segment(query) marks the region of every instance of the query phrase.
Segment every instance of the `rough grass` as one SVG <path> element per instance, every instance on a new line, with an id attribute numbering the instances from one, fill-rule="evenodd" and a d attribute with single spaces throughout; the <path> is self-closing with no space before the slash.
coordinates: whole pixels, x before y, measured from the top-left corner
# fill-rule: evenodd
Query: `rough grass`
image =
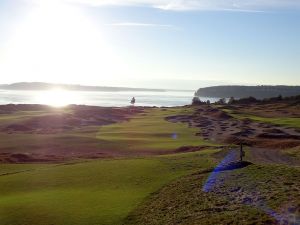
<path id="1" fill-rule="evenodd" d="M 40 110 L 42 111 L 19 111 L 7 114 L 0 114 L 0 121 L 1 125 L 4 125 L 8 123 L 10 123 L 8 124 L 20 122 L 34 117 L 38 117 L 42 116 L 51 115 L 54 113 L 62 112 L 66 112 L 68 110 L 63 108 L 61 109 L 56 109 L 56 111 L 52 112 L 46 111 Z"/>
<path id="2" fill-rule="evenodd" d="M 0 177 L 5 175 L 19 173 L 36 170 L 39 169 L 46 168 L 54 165 L 40 164 L 1 164 L 0 162 Z"/>
<path id="3" fill-rule="evenodd" d="M 106 154 L 114 155 L 119 154 L 135 153 L 151 151 L 152 154 L 169 151 L 173 151 L 182 146 L 214 146 L 212 142 L 205 141 L 200 137 L 194 135 L 200 131 L 196 128 L 191 128 L 186 124 L 169 122 L 164 118 L 171 115 L 186 114 L 192 114 L 193 110 L 192 108 L 175 107 L 177 108 L 155 109 L 148 109 L 146 113 L 132 118 L 128 121 L 104 126 L 87 126 L 70 130 L 57 131 L 54 133 L 28 133 L 18 132 L 10 134 L 4 132 L 0 132 L 0 152 L 19 153 L 29 154 L 34 153 L 39 154 L 71 156 L 84 155 L 84 154 L 93 156 L 104 150 Z M 1 115 L 0 127 L 4 125 L 7 121 L 14 123 L 38 115 L 38 112 L 21 112 L 14 116 L 14 120 L 10 117 L 4 119 L 8 115 Z"/>
<path id="4" fill-rule="evenodd" d="M 0 132 L 0 151 L 8 153 L 22 153 L 53 154 L 54 152 L 51 153 L 51 150 L 56 149 L 69 149 L 76 145 L 79 149 L 83 145 L 89 148 L 93 148 L 97 147 L 98 142 L 95 137 L 95 133 L 99 130 L 92 127 L 90 128 L 82 128 L 83 132 L 81 135 L 75 135 L 76 131 L 64 131 L 47 134 L 38 133 L 34 133 L 14 132 L 15 133 Z M 53 109 L 53 111 L 19 111 L 8 114 L 0 114 L 0 129 L 10 124 L 17 124 L 33 118 L 38 117 L 50 115 L 57 115 L 57 113 L 69 112 L 69 109 L 60 108 L 62 109 Z M 93 139 L 92 137 L 84 134 L 84 132 L 87 129 L 94 131 Z"/>
<path id="5" fill-rule="evenodd" d="M 220 224 L 220 220 L 224 224 L 270 224 L 275 223 L 274 215 L 279 215 L 285 218 L 297 214 L 299 210 L 300 188 L 299 169 L 274 165 L 270 166 L 251 165 L 245 168 L 231 171 L 221 172 L 215 187 L 208 192 L 203 192 L 202 188 L 208 177 L 207 169 L 215 165 L 210 154 L 216 150 L 208 150 L 199 152 L 142 158 L 103 160 L 98 160 L 55 165 L 9 164 L 0 164 L 0 225 L 95 225 L 108 224 L 116 225 L 125 223 L 130 224 Z M 182 123 L 172 123 L 165 120 L 166 116 L 182 114 L 192 114 L 192 108 L 173 108 L 169 109 L 151 109 L 144 115 L 137 116 L 126 122 L 100 127 L 94 126 L 56 134 L 0 134 L 0 145 L 8 151 L 25 152 L 58 149 L 63 146 L 66 154 L 76 150 L 81 151 L 86 151 L 90 149 L 107 149 L 111 151 L 170 151 L 182 146 L 215 145 L 195 135 L 199 130 Z M 7 118 L 2 121 L 12 120 Z"/>
<path id="6" fill-rule="evenodd" d="M 299 159 L 300 159 L 300 146 L 296 147 L 293 148 L 289 149 L 288 149 L 282 152 L 285 154 L 294 158 Z"/>
<path id="7" fill-rule="evenodd" d="M 199 152 L 173 155 L 156 157 L 135 159 L 101 160 L 65 165 L 49 165 L 45 166 L 37 165 L 1 165 L 0 169 L 4 169 L 4 173 L 11 172 L 20 172 L 10 175 L 0 176 L 0 217 L 1 225 L 47 225 L 53 224 L 58 225 L 93 225 L 110 224 L 114 225 L 121 224 L 124 218 L 151 193 L 156 191 L 169 182 L 179 177 L 192 172 L 198 169 L 210 167 L 213 163 L 209 156 L 213 150 Z"/>
<path id="8" fill-rule="evenodd" d="M 212 187 L 205 193 L 202 189 L 209 176 L 209 173 L 197 173 L 181 178 L 166 186 L 159 191 L 152 195 L 145 201 L 134 211 L 130 215 L 126 220 L 125 224 L 136 225 L 143 224 L 152 225 L 165 224 L 163 225 L 183 224 L 196 225 L 233 224 L 237 225 L 242 224 L 248 225 L 253 224 L 298 224 L 300 221 L 300 174 L 299 168 L 294 168 L 279 166 L 266 166 L 252 165 L 241 169 L 219 172 Z"/>
<path id="9" fill-rule="evenodd" d="M 186 123 L 175 123 L 169 122 L 165 119 L 167 116 L 184 114 L 192 114 L 193 110 L 192 108 L 175 108 L 171 109 L 152 109 L 147 112 L 146 115 L 140 115 L 133 118 L 129 121 L 101 127 L 98 134 L 97 138 L 106 142 L 105 146 L 112 149 L 116 147 L 116 143 L 125 150 L 139 151 L 148 150 L 173 150 L 182 146 L 197 146 L 202 145 L 209 146 L 214 146 L 215 144 L 204 140 L 200 137 L 194 135 L 200 130 L 197 128 L 190 128 Z"/>
<path id="10" fill-rule="evenodd" d="M 290 117 L 278 117 L 274 118 L 268 117 L 263 117 L 255 115 L 242 113 L 237 113 L 231 110 L 227 110 L 225 109 L 222 110 L 228 113 L 235 118 L 240 120 L 243 119 L 248 119 L 259 122 L 275 124 L 276 125 L 283 126 L 287 127 L 300 128 L 300 118 Z"/>

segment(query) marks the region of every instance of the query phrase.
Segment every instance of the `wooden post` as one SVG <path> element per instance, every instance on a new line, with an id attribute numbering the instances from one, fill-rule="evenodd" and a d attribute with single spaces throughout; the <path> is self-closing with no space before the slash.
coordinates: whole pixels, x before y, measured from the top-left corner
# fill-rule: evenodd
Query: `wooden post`
<path id="1" fill-rule="evenodd" d="M 240 143 L 240 162 L 243 162 L 243 158 L 244 154 L 243 149 L 243 145 L 244 144 Z"/>

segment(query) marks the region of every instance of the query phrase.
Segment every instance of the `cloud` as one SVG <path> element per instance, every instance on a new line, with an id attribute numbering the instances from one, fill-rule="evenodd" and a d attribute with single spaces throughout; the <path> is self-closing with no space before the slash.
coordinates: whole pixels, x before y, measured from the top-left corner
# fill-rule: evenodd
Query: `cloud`
<path id="1" fill-rule="evenodd" d="M 86 4 L 97 7 L 104 6 L 141 6 L 161 9 L 164 10 L 180 11 L 195 10 L 200 10 L 221 11 L 225 10 L 229 11 L 252 12 L 261 12 L 266 10 L 281 9 L 293 8 L 300 9 L 300 0 L 32 0 L 30 1 L 40 2 L 63 1 L 74 3 Z"/>
<path id="2" fill-rule="evenodd" d="M 146 23 L 129 22 L 123 22 L 119 23 L 106 24 L 106 26 L 124 27 L 151 27 L 171 29 L 177 29 L 177 27 L 173 25 L 167 24 L 162 24 Z"/>

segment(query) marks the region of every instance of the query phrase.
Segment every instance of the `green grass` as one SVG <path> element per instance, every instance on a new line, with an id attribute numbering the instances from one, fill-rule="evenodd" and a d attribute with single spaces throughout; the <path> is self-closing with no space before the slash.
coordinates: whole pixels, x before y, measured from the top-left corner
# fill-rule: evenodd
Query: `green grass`
<path id="1" fill-rule="evenodd" d="M 30 171 L 17 173 L 12 175 L 0 176 L 0 217 L 1 225 L 47 225 L 53 224 L 58 225 L 93 225 L 110 224 L 114 225 L 121 224 L 124 218 L 151 193 L 156 191 L 174 179 L 192 172 L 198 169 L 212 166 L 213 162 L 208 155 L 216 151 L 210 150 L 200 152 L 136 159 L 100 160 L 67 165 L 50 165 L 46 166 L 36 165 L 11 165 L 7 166 L 1 165 L 0 169 L 7 171 L 22 171 L 28 169 Z"/>
<path id="2" fill-rule="evenodd" d="M 0 146 L 1 152 L 18 153 L 39 153 L 44 150 L 56 148 L 72 148 L 72 146 L 77 146 L 81 147 L 82 143 L 87 146 L 91 145 L 92 147 L 96 146 L 95 142 L 97 142 L 95 135 L 98 129 L 94 130 L 94 137 L 93 135 L 94 142 L 91 141 L 91 137 L 87 137 L 83 134 L 81 138 L 79 136 L 75 136 L 73 131 L 68 131 L 56 132 L 51 134 L 47 134 L 24 132 L 16 132 L 14 133 L 0 132 Z M 70 112 L 69 109 L 55 109 L 47 111 L 18 111 L 13 113 L 7 114 L 0 114 L 0 130 L 8 125 L 15 124 L 21 124 L 27 120 L 37 117 L 40 117 L 50 115 L 56 115 L 60 114 L 64 112 Z"/>
<path id="3" fill-rule="evenodd" d="M 231 110 L 223 110 L 228 113 L 235 118 L 240 119 L 238 120 L 244 119 L 248 119 L 259 122 L 275 124 L 276 125 L 288 127 L 300 128 L 300 118 L 288 117 L 278 117 L 274 118 L 270 117 L 264 117 L 248 114 L 240 113 L 236 113 Z"/>
<path id="4" fill-rule="evenodd" d="M 0 176 L 7 175 L 5 174 L 10 174 L 19 173 L 27 171 L 31 171 L 39 169 L 46 168 L 54 165 L 48 164 L 1 164 L 0 162 Z"/>
<path id="5" fill-rule="evenodd" d="M 289 149 L 284 150 L 282 153 L 287 155 L 296 159 L 300 159 L 300 146 L 299 146 L 297 147 L 296 147 Z"/>
<path id="6" fill-rule="evenodd" d="M 111 125 L 101 127 L 97 136 L 99 140 L 105 141 L 105 146 L 110 149 L 113 149 L 120 146 L 125 150 L 141 151 L 146 150 L 173 150 L 182 146 L 215 145 L 212 143 L 204 140 L 200 137 L 194 135 L 200 130 L 197 128 L 190 128 L 186 123 L 176 123 L 168 122 L 165 117 L 173 115 L 191 114 L 193 109 L 189 108 L 174 108 L 172 109 L 152 109 L 148 111 L 146 116 L 142 115 L 133 118 L 129 121 Z"/>
<path id="7" fill-rule="evenodd" d="M 19 153 L 44 153 L 53 154 L 52 151 L 54 149 L 58 151 L 63 149 L 63 150 L 71 152 L 77 149 L 87 149 L 91 148 L 96 149 L 101 149 L 102 144 L 96 137 L 97 130 L 93 129 L 90 133 L 86 133 L 79 131 L 69 131 L 59 132 L 51 134 L 42 134 L 20 133 L 22 132 L 12 134 L 0 133 L 0 147 L 2 150 L 2 152 Z"/>
<path id="8" fill-rule="evenodd" d="M 71 130 L 58 131 L 54 133 L 46 134 L 32 133 L 25 133 L 19 132 L 11 134 L 0 132 L 0 148 L 6 151 L 24 153 L 38 153 L 42 150 L 51 154 L 51 149 L 60 149 L 71 152 L 75 149 L 81 150 L 86 149 L 101 150 L 101 149 L 119 152 L 126 152 L 131 151 L 135 152 L 146 151 L 172 151 L 182 146 L 197 146 L 201 145 L 210 146 L 216 145 L 204 140 L 200 137 L 195 135 L 199 130 L 199 128 L 191 128 L 185 123 L 177 123 L 169 122 L 164 118 L 171 115 L 188 114 L 192 114 L 193 108 L 188 108 L 176 107 L 178 108 L 158 109 L 150 109 L 145 113 L 132 118 L 128 121 L 104 126 L 90 126 L 82 127 Z M 27 113 L 27 116 L 23 112 L 10 123 L 30 118 L 30 116 L 37 116 L 37 112 Z M 2 120 L 0 126 L 9 120 Z M 6 116 L 2 114 L 1 118 Z"/>
<path id="9" fill-rule="evenodd" d="M 156 191 L 171 181 L 198 169 L 211 167 L 214 163 L 209 155 L 216 150 L 209 150 L 199 152 L 143 158 L 127 159 L 99 160 L 59 165 L 53 164 L 40 165 L 36 164 L 0 164 L 0 225 L 6 225 L 66 225 L 121 224 L 125 217 L 150 194 Z M 166 116 L 181 114 L 191 114 L 193 109 L 186 108 L 152 109 L 147 111 L 146 115 L 139 115 L 126 122 L 101 127 L 93 126 L 51 134 L 42 134 L 18 133 L 10 134 L 0 133 L 0 146 L 10 152 L 26 153 L 43 151 L 51 153 L 51 149 L 58 149 L 62 147 L 71 151 L 78 147 L 82 150 L 90 148 L 108 149 L 114 151 L 172 150 L 182 146 L 203 145 L 214 145 L 194 136 L 198 129 L 189 127 L 182 123 L 172 123 L 165 120 Z M 21 113 L 13 117 L 2 115 L 1 125 L 7 122 L 17 122 L 39 114 L 33 113 Z M 176 138 L 171 137 L 176 134 Z"/>
<path id="10" fill-rule="evenodd" d="M 38 111 L 19 111 L 7 114 L 0 114 L 0 123 L 1 125 L 16 123 L 35 117 L 37 117 L 51 115 L 63 112 L 63 111 L 67 111 L 64 109 L 55 109 L 55 112 L 53 109 L 53 112 L 49 111 L 42 111 L 44 110 Z"/>
<path id="11" fill-rule="evenodd" d="M 221 221 L 239 225 L 241 220 L 245 224 L 258 224 L 273 220 L 255 207 L 241 204 L 242 199 L 253 192 L 260 194 L 269 207 L 276 210 L 289 201 L 294 205 L 293 199 L 299 191 L 299 169 L 277 166 L 261 166 L 253 165 L 240 170 L 223 172 L 221 179 L 225 182 L 218 192 L 210 193 L 202 193 L 201 188 L 208 175 L 198 172 L 212 167 L 215 163 L 211 155 L 217 150 L 205 150 L 205 151 L 141 158 L 101 160 L 94 160 L 82 162 L 70 162 L 66 164 L 0 164 L 0 225 L 7 225 L 115 225 L 122 224 L 127 217 L 127 224 L 217 224 Z M 0 134 L 0 146 L 11 152 L 24 152 L 63 147 L 69 150 L 94 148 L 105 149 L 113 151 L 171 151 L 182 146 L 215 145 L 195 135 L 200 129 L 188 127 L 185 123 L 172 123 L 165 120 L 167 116 L 183 114 L 192 114 L 193 108 L 171 108 L 167 109 L 149 109 L 146 114 L 137 116 L 128 121 L 101 127 L 93 126 L 55 134 Z M 233 189 L 239 186 L 243 191 L 236 195 Z"/>

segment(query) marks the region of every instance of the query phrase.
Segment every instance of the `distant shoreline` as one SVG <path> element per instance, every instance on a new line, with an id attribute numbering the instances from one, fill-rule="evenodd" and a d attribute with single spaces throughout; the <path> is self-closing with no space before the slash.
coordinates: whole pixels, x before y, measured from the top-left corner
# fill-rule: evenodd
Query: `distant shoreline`
<path id="1" fill-rule="evenodd" d="M 62 89 L 68 91 L 83 91 L 104 92 L 124 92 L 124 91 L 128 92 L 132 91 L 143 92 L 166 92 L 170 91 L 183 92 L 191 92 L 195 90 L 185 90 L 167 89 L 145 88 L 120 87 L 100 86 L 87 86 L 83 85 L 63 84 L 46 83 L 40 82 L 19 82 L 21 83 L 4 84 L 0 84 L 0 90 L 25 91 L 46 91 L 54 89 Z"/>
<path id="2" fill-rule="evenodd" d="M 223 86 L 225 85 L 221 86 L 213 86 L 204 88 L 200 88 L 195 92 L 195 96 L 202 96 L 217 97 L 222 96 L 222 98 L 228 98 L 232 97 L 237 98 L 245 98 L 250 97 L 250 96 L 255 98 L 260 99 L 275 97 L 281 96 L 284 97 L 295 96 L 300 95 L 300 86 L 288 86 L 282 85 L 272 86 L 268 85 L 254 86 L 231 85 L 229 85 Z"/>
<path id="3" fill-rule="evenodd" d="M 0 87 L 0 104 L 37 104 L 60 105 L 72 104 L 83 105 L 106 106 L 117 106 L 117 107 L 130 105 L 130 101 L 132 97 L 135 97 L 137 106 L 178 106 L 190 104 L 194 95 L 194 91 L 178 91 L 174 90 L 156 91 L 147 91 L 125 90 L 127 91 L 118 90 L 114 91 L 110 90 L 94 91 L 96 90 L 76 90 L 56 89 L 34 90 L 15 90 L 1 89 Z M 216 101 L 216 99 L 208 99 L 212 102 Z"/>

